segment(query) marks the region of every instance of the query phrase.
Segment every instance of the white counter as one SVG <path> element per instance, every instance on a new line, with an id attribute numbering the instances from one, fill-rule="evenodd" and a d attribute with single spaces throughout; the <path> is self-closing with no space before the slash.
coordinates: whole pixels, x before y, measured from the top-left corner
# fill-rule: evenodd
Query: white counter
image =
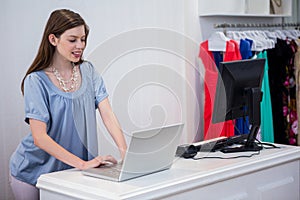
<path id="1" fill-rule="evenodd" d="M 300 147 L 281 145 L 276 145 L 282 147 L 279 149 L 263 149 L 260 154 L 249 158 L 225 159 L 217 159 L 213 158 L 197 160 L 189 160 L 180 158 L 176 158 L 171 169 L 120 183 L 108 181 L 82 175 L 80 171 L 75 169 L 63 171 L 42 175 L 39 179 L 37 185 L 40 190 L 41 200 L 98 199 L 185 199 L 203 199 L 207 200 L 226 199 L 247 199 L 251 200 L 260 199 L 269 199 L 274 200 L 278 199 L 299 200 L 300 198 L 299 173 L 300 169 Z M 205 155 L 208 156 L 216 156 L 229 157 L 239 155 L 248 155 L 254 152 L 247 152 L 235 154 L 225 154 L 218 152 Z"/>

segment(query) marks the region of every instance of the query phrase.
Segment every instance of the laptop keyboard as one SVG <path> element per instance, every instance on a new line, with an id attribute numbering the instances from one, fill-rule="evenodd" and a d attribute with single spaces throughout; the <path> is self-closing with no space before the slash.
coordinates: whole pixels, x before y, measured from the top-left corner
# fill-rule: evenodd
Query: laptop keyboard
<path id="1" fill-rule="evenodd" d="M 120 174 L 122 168 L 122 164 L 120 163 L 113 165 L 104 165 L 99 167 L 101 170 L 101 174 L 112 177 L 113 178 L 118 178 Z"/>

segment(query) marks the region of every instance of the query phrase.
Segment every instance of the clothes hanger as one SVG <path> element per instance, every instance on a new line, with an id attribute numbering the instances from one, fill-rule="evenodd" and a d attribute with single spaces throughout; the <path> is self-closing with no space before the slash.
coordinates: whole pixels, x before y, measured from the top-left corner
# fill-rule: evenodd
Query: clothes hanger
<path id="1" fill-rule="evenodd" d="M 234 39 L 235 38 L 234 33 L 234 31 L 227 31 L 226 36 L 226 37 L 230 39 Z"/>
<path id="2" fill-rule="evenodd" d="M 256 39 L 250 34 L 250 31 L 242 31 L 238 34 L 244 39 L 247 39 L 252 40 L 252 44 L 251 49 L 253 51 L 255 51 L 257 43 Z"/>
<path id="3" fill-rule="evenodd" d="M 292 33 L 287 30 L 282 30 L 283 34 L 285 34 L 286 38 L 291 39 L 296 39 L 293 34 L 290 34 Z"/>
<path id="4" fill-rule="evenodd" d="M 254 38 L 258 41 L 259 41 L 260 46 L 261 45 L 259 50 L 267 49 L 268 47 L 268 45 L 265 39 L 262 38 L 262 37 L 257 30 L 252 30 L 251 32 Z"/>
<path id="5" fill-rule="evenodd" d="M 245 31 L 245 33 L 248 39 L 249 39 L 253 40 L 253 44 L 251 50 L 254 51 L 261 51 L 265 49 L 266 48 L 266 44 L 256 35 L 254 31 L 248 30 L 250 31 Z"/>
<path id="6" fill-rule="evenodd" d="M 208 47 L 209 51 L 221 51 L 225 52 L 226 50 L 226 42 L 230 40 L 223 32 L 219 31 L 212 33 L 208 40 Z"/>
<path id="7" fill-rule="evenodd" d="M 277 36 L 275 32 L 269 30 L 265 30 L 264 32 L 266 36 L 269 40 L 273 41 L 274 45 L 273 48 L 274 48 L 277 41 Z"/>
<path id="8" fill-rule="evenodd" d="M 275 33 L 277 33 L 277 37 L 280 39 L 285 40 L 286 39 L 286 35 L 281 31 L 283 30 L 275 30 Z"/>
<path id="9" fill-rule="evenodd" d="M 289 30 L 292 35 L 297 39 L 298 39 L 300 35 L 300 31 L 295 29 L 293 30 Z"/>
<path id="10" fill-rule="evenodd" d="M 295 34 L 294 30 L 286 30 L 287 33 L 289 37 L 293 39 L 294 40 L 298 39 L 298 35 L 296 34 Z"/>
<path id="11" fill-rule="evenodd" d="M 236 31 L 235 34 L 235 38 L 236 36 L 237 40 L 246 39 L 246 37 L 244 33 L 242 32 L 244 31 Z"/>
<path id="12" fill-rule="evenodd" d="M 265 34 L 267 38 L 268 38 L 272 45 L 271 44 L 271 48 L 275 48 L 275 47 L 277 40 L 276 35 L 270 31 L 264 31 Z"/>
<path id="13" fill-rule="evenodd" d="M 232 40 L 234 40 L 238 42 L 239 42 L 239 40 L 243 38 L 239 33 L 241 31 L 228 31 L 226 35 L 227 37 L 228 38 Z"/>
<path id="14" fill-rule="evenodd" d="M 266 35 L 264 31 L 260 30 L 258 31 L 256 31 L 258 35 L 259 35 L 262 41 L 266 46 L 266 49 L 270 49 L 275 47 L 275 44 L 273 40 L 269 39 L 267 35 Z"/>

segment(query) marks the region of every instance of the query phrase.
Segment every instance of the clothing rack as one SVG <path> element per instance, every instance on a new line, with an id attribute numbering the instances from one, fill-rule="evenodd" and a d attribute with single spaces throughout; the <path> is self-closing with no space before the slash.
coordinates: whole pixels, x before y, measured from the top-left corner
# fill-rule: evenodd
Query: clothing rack
<path id="1" fill-rule="evenodd" d="M 300 23 L 271 23 L 273 24 L 265 23 L 239 23 L 235 24 L 227 23 L 223 23 L 219 24 L 215 24 L 214 27 L 215 28 L 263 28 L 280 27 L 282 28 L 287 27 L 300 27 Z"/>

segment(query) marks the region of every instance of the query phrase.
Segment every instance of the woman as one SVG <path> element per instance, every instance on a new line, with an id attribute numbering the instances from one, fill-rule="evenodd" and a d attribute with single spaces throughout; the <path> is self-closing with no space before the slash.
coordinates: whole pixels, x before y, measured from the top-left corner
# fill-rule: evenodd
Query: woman
<path id="1" fill-rule="evenodd" d="M 13 154 L 10 161 L 11 185 L 16 199 L 39 199 L 39 193 L 35 185 L 39 176 L 45 173 L 68 169 L 74 167 L 81 170 L 98 166 L 107 162 L 117 163 L 116 159 L 109 155 L 105 156 L 98 156 L 97 152 L 96 117 L 96 108 L 98 109 L 105 125 L 118 147 L 122 158 L 124 158 L 127 146 L 122 131 L 109 103 L 108 96 L 102 78 L 96 71 L 92 64 L 82 59 L 82 55 L 85 48 L 89 30 L 85 22 L 78 13 L 65 9 L 52 11 L 47 23 L 37 55 L 22 81 L 21 89 L 25 99 L 25 120 L 30 126 L 31 132 L 22 141 Z"/>

